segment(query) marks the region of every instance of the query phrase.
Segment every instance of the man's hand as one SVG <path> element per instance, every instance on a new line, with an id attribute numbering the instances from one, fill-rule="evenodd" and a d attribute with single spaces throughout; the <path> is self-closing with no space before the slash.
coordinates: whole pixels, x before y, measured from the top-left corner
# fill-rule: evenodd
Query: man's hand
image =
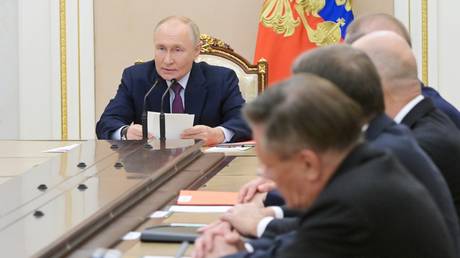
<path id="1" fill-rule="evenodd" d="M 225 138 L 225 136 L 223 130 L 219 128 L 214 128 L 202 125 L 197 125 L 193 127 L 185 130 L 181 133 L 181 138 L 186 139 L 199 139 L 204 140 L 206 146 L 209 146 L 218 144 L 224 142 Z"/>
<path id="2" fill-rule="evenodd" d="M 221 220 L 230 223 L 241 235 L 256 237 L 257 235 L 257 226 L 260 221 L 265 217 L 270 216 L 274 216 L 273 210 L 269 208 L 264 208 L 257 205 L 253 203 L 248 203 L 246 204 L 242 204 L 236 205 L 221 217 Z"/>
<path id="3" fill-rule="evenodd" d="M 272 180 L 267 179 L 263 177 L 259 177 L 247 183 L 240 189 L 238 197 L 238 202 L 241 203 L 246 203 L 254 201 L 259 202 L 265 198 L 267 192 L 271 190 L 275 189 L 276 185 Z M 258 196 L 263 198 L 256 198 L 257 193 L 263 193 L 263 195 Z"/>
<path id="4" fill-rule="evenodd" d="M 214 238 L 214 242 L 213 243 L 214 248 L 209 252 L 205 253 L 205 257 L 208 258 L 217 258 L 236 253 L 245 249 L 244 247 L 244 243 L 241 238 L 239 234 L 235 232 L 230 232 L 232 233 L 228 233 L 223 236 L 219 235 Z"/>
<path id="5" fill-rule="evenodd" d="M 127 131 L 127 135 L 126 135 L 128 140 L 142 140 L 142 135 L 143 137 L 142 130 L 142 125 L 138 124 L 132 124 L 128 127 Z M 153 134 L 149 133 L 148 136 L 149 140 L 150 139 L 154 138 Z"/>
<path id="6" fill-rule="evenodd" d="M 203 228 L 199 229 L 199 232 L 203 234 L 198 238 L 196 240 L 194 244 L 194 249 L 192 257 L 195 258 L 203 258 L 208 253 L 212 252 L 214 248 L 214 238 L 217 236 L 223 236 L 226 234 L 231 232 L 231 226 L 229 223 L 221 221 L 217 221 Z"/>

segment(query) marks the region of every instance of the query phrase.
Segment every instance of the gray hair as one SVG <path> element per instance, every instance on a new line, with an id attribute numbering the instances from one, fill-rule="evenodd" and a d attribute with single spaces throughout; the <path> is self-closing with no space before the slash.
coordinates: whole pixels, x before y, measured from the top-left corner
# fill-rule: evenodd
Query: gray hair
<path id="1" fill-rule="evenodd" d="M 192 41 L 193 42 L 197 45 L 200 44 L 200 31 L 198 26 L 194 21 L 187 17 L 183 16 L 170 16 L 163 19 L 155 26 L 154 31 L 155 32 L 157 31 L 160 26 L 169 21 L 175 20 L 181 22 L 186 25 L 188 25 L 190 29 L 190 33 Z"/>
<path id="2" fill-rule="evenodd" d="M 251 125 L 258 125 L 262 126 L 264 134 L 260 143 L 265 148 L 282 157 L 287 157 L 300 150 L 308 148 L 318 152 L 333 150 L 344 150 L 356 144 L 361 134 L 361 125 L 363 118 L 360 107 L 330 82 L 315 75 L 309 74 L 297 74 L 289 79 L 267 89 L 264 93 L 244 107 L 243 111 L 246 118 Z"/>
<path id="3" fill-rule="evenodd" d="M 375 31 L 381 30 L 385 30 L 392 31 L 403 37 L 406 42 L 411 46 L 411 39 L 408 31 L 402 22 L 393 16 L 388 14 L 380 13 L 372 14 L 365 15 L 356 19 L 347 27 L 347 31 L 345 41 L 348 44 L 352 44 L 357 40 L 365 35 Z"/>
<path id="4" fill-rule="evenodd" d="M 305 52 L 296 59 L 292 69 L 294 73 L 311 73 L 319 76 L 332 82 L 343 92 L 348 96 L 361 105 L 363 112 L 367 119 L 371 119 L 376 115 L 384 112 L 385 107 L 382 87 L 379 75 L 371 59 L 362 51 L 347 45 L 339 45 L 327 46 Z"/>

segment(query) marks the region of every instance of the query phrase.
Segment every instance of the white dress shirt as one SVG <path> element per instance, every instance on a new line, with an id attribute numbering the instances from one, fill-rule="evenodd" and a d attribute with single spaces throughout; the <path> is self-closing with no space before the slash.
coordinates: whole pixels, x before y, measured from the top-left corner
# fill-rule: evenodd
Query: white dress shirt
<path id="1" fill-rule="evenodd" d="M 420 95 L 419 95 L 406 104 L 398 113 L 394 118 L 394 121 L 399 124 L 400 124 L 406 115 L 420 102 L 424 99 L 424 96 Z"/>

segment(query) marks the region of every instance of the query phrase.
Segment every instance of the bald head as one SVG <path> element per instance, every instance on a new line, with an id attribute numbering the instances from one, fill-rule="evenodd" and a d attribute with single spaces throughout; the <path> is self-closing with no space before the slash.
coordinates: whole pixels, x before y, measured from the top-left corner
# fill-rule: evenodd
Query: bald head
<path id="1" fill-rule="evenodd" d="M 347 44 L 351 44 L 360 38 L 372 32 L 379 31 L 391 31 L 401 36 L 411 47 L 411 41 L 410 36 L 405 26 L 397 19 L 393 16 L 386 14 L 381 13 L 377 14 L 372 14 L 366 15 L 356 19 L 348 26 L 345 41 Z"/>
<path id="2" fill-rule="evenodd" d="M 417 77 L 417 67 L 415 58 L 411 49 L 405 40 L 395 33 L 388 31 L 377 31 L 362 37 L 353 43 L 352 46 L 362 50 L 371 58 L 376 67 L 381 79 L 384 92 L 385 105 L 395 109 L 391 102 L 398 102 L 398 105 L 404 105 L 415 97 L 420 95 L 420 88 L 419 81 Z M 391 116 L 399 110 L 393 110 L 393 112 L 387 113 Z"/>

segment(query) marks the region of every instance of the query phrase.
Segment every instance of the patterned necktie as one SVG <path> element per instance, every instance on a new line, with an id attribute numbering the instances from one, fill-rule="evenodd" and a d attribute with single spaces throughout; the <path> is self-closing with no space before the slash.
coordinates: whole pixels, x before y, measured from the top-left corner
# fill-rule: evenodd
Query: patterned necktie
<path id="1" fill-rule="evenodd" d="M 172 104 L 172 113 L 184 113 L 184 109 L 181 95 L 180 94 L 182 87 L 177 81 L 171 88 L 174 92 L 175 96 L 173 101 Z"/>

